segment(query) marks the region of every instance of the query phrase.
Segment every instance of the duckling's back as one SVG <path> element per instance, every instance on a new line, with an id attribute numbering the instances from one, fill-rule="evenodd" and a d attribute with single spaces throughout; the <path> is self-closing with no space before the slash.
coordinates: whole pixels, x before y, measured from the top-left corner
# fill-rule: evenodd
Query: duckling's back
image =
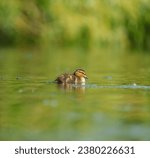
<path id="1" fill-rule="evenodd" d="M 57 77 L 55 81 L 56 82 L 59 84 L 66 83 L 73 83 L 74 81 L 74 75 L 70 74 L 62 74 L 62 75 Z"/>

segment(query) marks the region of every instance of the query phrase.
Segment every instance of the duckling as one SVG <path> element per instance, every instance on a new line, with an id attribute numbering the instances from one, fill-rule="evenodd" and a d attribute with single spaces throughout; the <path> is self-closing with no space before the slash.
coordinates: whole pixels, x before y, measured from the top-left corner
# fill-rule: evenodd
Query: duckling
<path id="1" fill-rule="evenodd" d="M 88 78 L 84 70 L 82 69 L 78 69 L 76 70 L 75 70 L 73 74 L 68 74 L 66 73 L 61 75 L 56 78 L 55 82 L 59 84 L 66 84 L 64 83 L 68 84 L 66 83 L 73 84 L 78 84 L 85 83 L 86 79 L 88 79 Z"/>

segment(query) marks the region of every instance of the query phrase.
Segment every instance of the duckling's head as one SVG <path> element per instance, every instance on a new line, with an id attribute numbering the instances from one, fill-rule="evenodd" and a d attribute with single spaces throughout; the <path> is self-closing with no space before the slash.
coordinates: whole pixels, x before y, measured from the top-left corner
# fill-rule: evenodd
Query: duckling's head
<path id="1" fill-rule="evenodd" d="M 74 75 L 80 78 L 88 79 L 88 78 L 84 70 L 82 69 L 77 69 L 74 73 Z"/>

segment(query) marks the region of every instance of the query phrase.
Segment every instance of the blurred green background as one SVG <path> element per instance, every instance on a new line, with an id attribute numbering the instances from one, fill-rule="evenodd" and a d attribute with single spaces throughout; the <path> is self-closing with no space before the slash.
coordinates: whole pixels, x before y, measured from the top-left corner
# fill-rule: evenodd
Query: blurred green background
<path id="1" fill-rule="evenodd" d="M 150 39 L 150 4 L 149 0 L 23 0 L 0 0 L 0 140 L 150 140 Z M 84 87 L 78 87 L 70 86 L 67 88 L 52 83 L 56 76 L 62 73 L 67 72 L 71 73 L 77 68 L 81 68 L 85 69 L 89 79 Z"/>
<path id="2" fill-rule="evenodd" d="M 109 46 L 125 48 L 135 48 L 148 50 L 150 47 L 150 5 L 149 0 L 134 0 L 130 1 L 122 0 L 70 0 L 27 0 L 23 1 L 19 0 L 0 0 L 0 46 L 27 44 L 31 45 L 36 44 L 34 45 L 40 44 L 64 46 L 80 46 L 88 48 L 91 47 L 107 47 Z"/>

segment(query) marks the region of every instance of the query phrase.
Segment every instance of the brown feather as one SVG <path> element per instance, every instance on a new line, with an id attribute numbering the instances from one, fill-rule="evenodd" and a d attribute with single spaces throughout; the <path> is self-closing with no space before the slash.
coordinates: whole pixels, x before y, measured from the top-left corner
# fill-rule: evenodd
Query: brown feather
<path id="1" fill-rule="evenodd" d="M 85 82 L 85 80 L 87 77 L 84 70 L 82 69 L 78 69 L 72 74 L 66 74 L 66 73 L 61 75 L 56 78 L 55 82 L 59 83 L 57 84 L 68 83 L 81 83 L 82 81 Z"/>

